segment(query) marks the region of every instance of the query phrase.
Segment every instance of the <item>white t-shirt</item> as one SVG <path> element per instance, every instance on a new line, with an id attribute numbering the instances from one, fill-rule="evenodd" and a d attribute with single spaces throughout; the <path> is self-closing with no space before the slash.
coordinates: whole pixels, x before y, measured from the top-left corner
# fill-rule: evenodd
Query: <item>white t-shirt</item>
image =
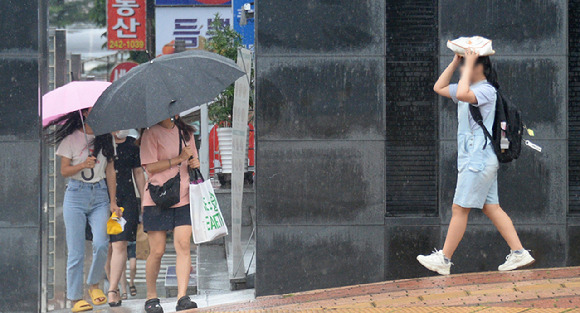
<path id="1" fill-rule="evenodd" d="M 55 153 L 59 156 L 68 158 L 72 160 L 71 165 L 76 165 L 82 163 L 87 159 L 88 155 L 86 140 L 83 131 L 78 130 L 63 139 Z M 82 176 L 83 171 L 85 176 L 86 177 L 90 177 L 90 169 L 84 169 L 69 178 L 89 183 L 95 183 L 105 178 L 105 171 L 107 164 L 107 160 L 101 151 L 97 157 L 96 163 L 94 169 L 94 177 L 89 180 L 85 180 Z M 92 154 L 94 151 L 94 147 L 92 143 L 95 137 L 94 135 L 87 135 L 90 144 L 89 148 Z"/>

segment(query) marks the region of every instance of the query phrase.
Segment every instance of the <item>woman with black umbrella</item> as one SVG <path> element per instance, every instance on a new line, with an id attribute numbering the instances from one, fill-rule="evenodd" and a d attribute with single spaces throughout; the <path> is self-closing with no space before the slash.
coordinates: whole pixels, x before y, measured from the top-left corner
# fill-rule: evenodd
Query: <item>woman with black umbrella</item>
<path id="1" fill-rule="evenodd" d="M 145 309 L 147 313 L 163 313 L 157 294 L 157 280 L 162 258 L 165 251 L 167 231 L 174 231 L 174 243 L 177 256 L 176 263 L 176 270 L 178 286 L 178 300 L 176 310 L 180 311 L 198 307 L 186 294 L 191 270 L 191 260 L 190 245 L 192 234 L 189 199 L 189 180 L 188 167 L 196 169 L 200 166 L 193 136 L 194 128 L 177 117 L 166 119 L 144 131 L 141 140 L 141 162 L 149 177 L 149 183 L 143 194 L 143 223 L 144 229 L 147 233 L 150 246 L 150 252 L 146 265 L 147 298 Z M 168 207 L 161 205 L 152 198 L 153 189 L 157 186 L 164 186 L 169 182 L 175 182 L 178 189 L 177 203 Z"/>

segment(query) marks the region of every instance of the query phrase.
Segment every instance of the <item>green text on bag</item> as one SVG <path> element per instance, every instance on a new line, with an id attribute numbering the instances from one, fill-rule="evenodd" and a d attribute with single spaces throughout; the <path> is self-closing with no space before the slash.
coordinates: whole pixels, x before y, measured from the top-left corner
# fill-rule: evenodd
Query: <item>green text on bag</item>
<path id="1" fill-rule="evenodd" d="M 225 225 L 223 218 L 219 211 L 219 206 L 215 196 L 213 193 L 210 193 L 209 200 L 205 197 L 203 197 L 204 209 L 207 212 L 212 212 L 213 214 L 206 215 L 206 220 L 207 230 L 209 231 L 221 228 Z"/>

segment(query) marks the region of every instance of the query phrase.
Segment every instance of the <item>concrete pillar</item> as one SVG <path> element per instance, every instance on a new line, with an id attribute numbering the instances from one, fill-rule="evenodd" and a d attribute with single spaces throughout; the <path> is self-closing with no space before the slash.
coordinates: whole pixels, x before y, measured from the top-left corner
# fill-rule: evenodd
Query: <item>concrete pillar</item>
<path id="1" fill-rule="evenodd" d="M 46 67 L 47 1 L 10 1 L 0 1 L 0 74 L 0 142 L 0 213 L 0 265 L 0 286 L 4 286 L 0 295 L 0 312 L 37 312 L 41 310 L 41 202 L 41 156 L 39 106 L 40 93 L 46 88 Z"/>

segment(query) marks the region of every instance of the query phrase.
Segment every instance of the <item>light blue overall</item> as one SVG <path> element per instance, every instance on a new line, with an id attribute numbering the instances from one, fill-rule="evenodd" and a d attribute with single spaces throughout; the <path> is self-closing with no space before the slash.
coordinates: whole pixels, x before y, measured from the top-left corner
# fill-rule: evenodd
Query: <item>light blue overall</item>
<path id="1" fill-rule="evenodd" d="M 497 174 L 499 163 L 489 139 L 487 142 L 481 128 L 473 119 L 469 111 L 469 103 L 460 101 L 456 98 L 457 84 L 451 84 L 448 89 L 453 100 L 458 106 L 458 131 L 457 135 L 458 151 L 458 178 L 453 203 L 465 208 L 483 208 L 483 204 L 499 204 Z M 476 105 L 481 110 L 485 127 L 491 131 L 494 120 L 497 95 L 496 89 L 484 80 L 470 86 L 478 101 Z"/>

